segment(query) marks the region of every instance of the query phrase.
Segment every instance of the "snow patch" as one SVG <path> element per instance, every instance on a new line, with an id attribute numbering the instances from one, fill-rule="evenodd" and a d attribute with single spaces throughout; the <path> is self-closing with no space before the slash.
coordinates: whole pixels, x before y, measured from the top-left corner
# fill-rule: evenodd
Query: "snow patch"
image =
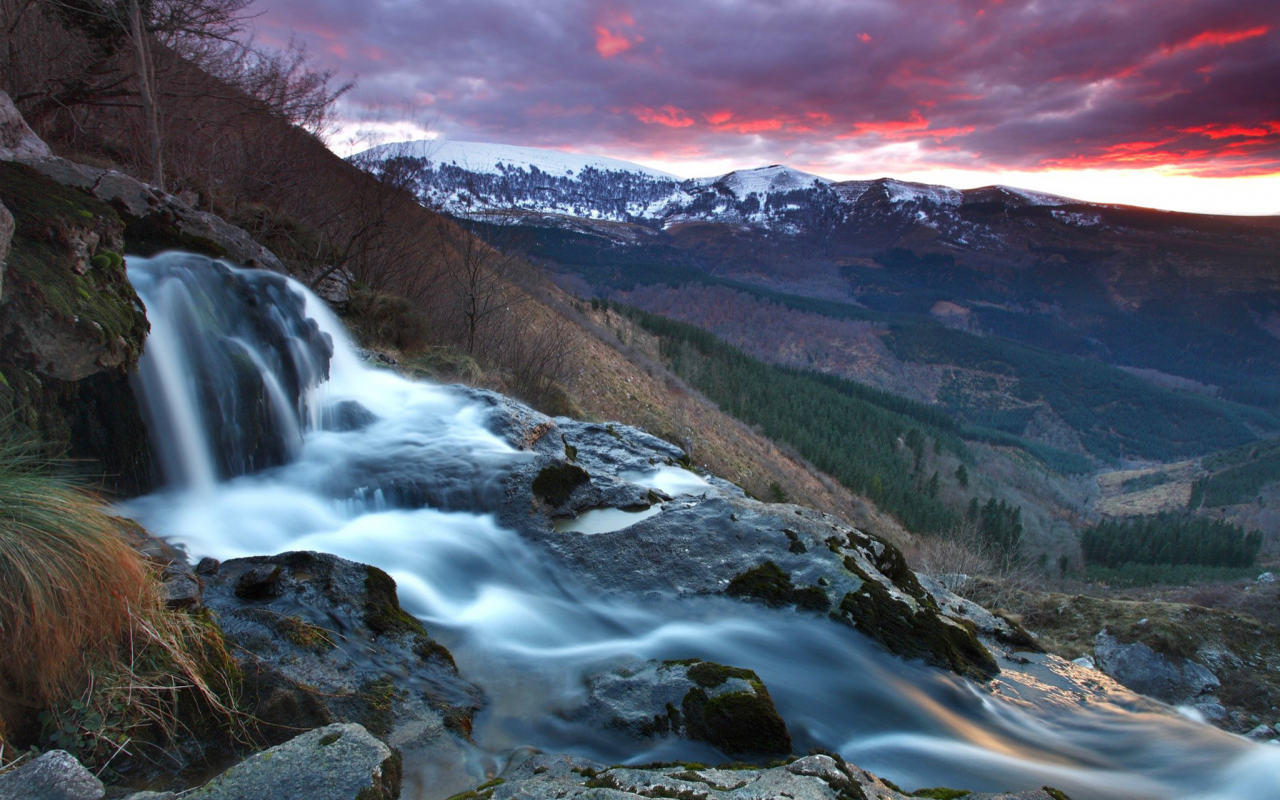
<path id="1" fill-rule="evenodd" d="M 502 174 L 502 167 L 532 171 L 533 166 L 547 174 L 565 177 L 576 175 L 588 167 L 603 171 L 618 171 L 635 173 L 658 179 L 681 181 L 677 176 L 632 162 L 600 156 L 592 156 L 553 150 L 509 145 L 443 140 L 424 140 L 381 145 L 365 151 L 358 156 L 383 159 L 401 156 L 426 159 L 434 164 L 450 164 L 479 174 Z"/>

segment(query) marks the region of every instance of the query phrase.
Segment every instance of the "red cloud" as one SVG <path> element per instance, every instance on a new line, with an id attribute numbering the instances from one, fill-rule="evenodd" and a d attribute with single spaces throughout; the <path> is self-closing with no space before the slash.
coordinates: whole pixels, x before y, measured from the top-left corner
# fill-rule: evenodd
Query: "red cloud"
<path id="1" fill-rule="evenodd" d="M 1239 138 L 1261 138 L 1280 133 L 1280 121 L 1269 121 L 1256 126 L 1246 126 L 1234 124 L 1208 124 L 1195 127 L 1179 129 L 1181 133 L 1198 134 L 1210 139 Z"/>
<path id="2" fill-rule="evenodd" d="M 646 123 L 660 125 L 673 128 L 684 128 L 694 125 L 694 120 L 683 109 L 670 105 L 665 105 L 658 109 L 641 106 L 633 107 L 630 112 L 639 120 Z"/>
<path id="3" fill-rule="evenodd" d="M 1271 25 L 1261 25 L 1252 28 L 1234 31 L 1218 30 L 1205 31 L 1179 43 L 1164 48 L 1164 53 L 1169 54 L 1211 46 L 1216 46 L 1220 47 L 1263 36 L 1271 31 Z"/>
<path id="4" fill-rule="evenodd" d="M 861 122 L 854 124 L 849 132 L 835 137 L 839 139 L 851 139 L 869 135 L 875 135 L 887 138 L 903 138 L 911 132 L 923 131 L 929 127 L 929 120 L 925 118 L 917 111 L 913 111 L 906 120 L 875 122 Z"/>
<path id="5" fill-rule="evenodd" d="M 596 49 L 602 58 L 609 59 L 633 48 L 633 43 L 623 35 L 614 33 L 602 25 L 597 25 L 595 29 L 596 35 Z"/>

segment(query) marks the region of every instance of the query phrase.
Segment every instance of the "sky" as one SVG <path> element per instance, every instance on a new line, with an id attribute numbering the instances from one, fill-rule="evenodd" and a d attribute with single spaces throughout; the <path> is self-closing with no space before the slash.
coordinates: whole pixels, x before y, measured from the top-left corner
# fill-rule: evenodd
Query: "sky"
<path id="1" fill-rule="evenodd" d="M 299 36 L 319 64 L 358 84 L 342 101 L 339 128 L 329 143 L 344 154 L 373 144 L 432 136 L 549 148 L 628 159 L 690 178 L 779 163 L 837 180 L 888 176 L 964 188 L 1002 183 L 1084 199 L 1209 213 L 1280 214 L 1280 0 L 576 0 L 257 0 L 257 34 L 268 44 Z"/>

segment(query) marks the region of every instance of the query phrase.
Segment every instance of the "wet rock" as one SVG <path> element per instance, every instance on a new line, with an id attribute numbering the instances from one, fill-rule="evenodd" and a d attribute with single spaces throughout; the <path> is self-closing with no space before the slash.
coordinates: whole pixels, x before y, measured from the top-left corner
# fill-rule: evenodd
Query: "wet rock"
<path id="1" fill-rule="evenodd" d="M 1221 687 L 1218 678 L 1203 665 L 1189 659 L 1173 659 L 1156 652 L 1141 642 L 1121 644 L 1105 630 L 1095 637 L 1094 654 L 1098 668 L 1132 690 L 1171 704 L 1190 704 L 1203 695 L 1211 693 Z"/>
<path id="2" fill-rule="evenodd" d="M 753 671 L 696 660 L 680 662 L 647 661 L 625 665 L 587 679 L 588 704 L 568 716 L 589 720 L 599 727 L 621 729 L 639 738 L 670 734 L 711 744 L 730 755 L 774 755 L 790 753 L 792 744 L 786 725 L 778 714 L 765 686 Z"/>
<path id="3" fill-rule="evenodd" d="M 0 775 L 0 800 L 98 800 L 104 796 L 105 791 L 102 783 L 67 752 L 54 749 L 17 769 Z"/>
<path id="4" fill-rule="evenodd" d="M 829 755 L 812 755 L 769 769 L 709 768 L 697 764 L 651 768 L 610 767 L 574 756 L 537 754 L 509 766 L 501 778 L 476 788 L 475 800 L 576 800 L 580 798 L 605 797 L 620 800 L 628 798 L 682 798 L 686 800 L 749 800 L 753 798 L 789 798 L 793 800 L 911 800 L 874 775 Z M 1066 795 L 1039 789 L 1009 794 L 965 794 L 967 800 L 1062 800 Z"/>
<path id="5" fill-rule="evenodd" d="M 322 424 L 325 429 L 337 432 L 345 432 L 361 430 L 376 421 L 378 417 L 362 405 L 356 401 L 346 400 L 327 406 L 322 413 Z"/>
<path id="6" fill-rule="evenodd" d="M 197 789 L 183 796 L 195 800 L 260 800 L 264 798 L 307 798 L 311 800 L 392 800 L 399 797 L 401 774 L 400 757 L 358 724 L 336 724 L 314 730 L 249 758 Z"/>
<path id="7" fill-rule="evenodd" d="M 34 132 L 28 125 L 6 92 L 0 89 L 0 161 L 8 161 L 32 158 L 43 158 L 51 155 L 51 149 Z"/>
<path id="8" fill-rule="evenodd" d="M 235 585 L 235 596 L 242 599 L 253 600 L 267 599 L 275 595 L 278 582 L 282 570 L 278 565 L 264 564 L 256 566 L 244 571 L 239 577 Z"/>
<path id="9" fill-rule="evenodd" d="M 1268 741 L 1276 737 L 1276 732 L 1272 727 L 1266 724 L 1259 724 L 1244 735 L 1248 738 L 1257 741 Z"/>
<path id="10" fill-rule="evenodd" d="M 218 574 L 220 566 L 220 560 L 210 557 L 204 557 L 199 560 L 194 570 L 197 575 L 209 576 Z"/>
<path id="11" fill-rule="evenodd" d="M 178 795 L 172 792 L 162 792 L 144 791 L 129 795 L 122 800 L 177 800 Z"/>
<path id="12" fill-rule="evenodd" d="M 1219 703 L 1215 701 L 1197 703 L 1193 706 L 1204 718 L 1208 722 L 1212 724 L 1221 726 L 1229 720 L 1229 714 L 1227 709 Z"/>
<path id="13" fill-rule="evenodd" d="M 202 587 L 200 580 L 185 563 L 175 561 L 163 569 L 162 576 L 164 587 L 164 596 L 168 607 L 174 609 L 192 609 L 197 608 L 201 605 Z"/>
<path id="14" fill-rule="evenodd" d="M 272 556 L 223 561 L 216 574 L 205 576 L 204 602 L 215 614 L 245 674 L 247 702 L 253 715 L 263 721 L 259 737 L 270 743 L 327 722 L 356 722 L 406 755 L 429 748 L 463 758 L 460 740 L 468 738 L 473 715 L 481 706 L 481 692 L 459 676 L 448 650 L 431 639 L 419 621 L 399 607 L 394 581 L 383 571 L 324 553 L 296 552 Z M 271 591 L 250 599 L 240 594 L 242 585 L 263 586 L 266 578 Z"/>
<path id="15" fill-rule="evenodd" d="M 1257 583 L 1264 584 L 1274 583 L 1277 579 L 1275 575 L 1271 572 L 1265 572 L 1257 577 Z"/>

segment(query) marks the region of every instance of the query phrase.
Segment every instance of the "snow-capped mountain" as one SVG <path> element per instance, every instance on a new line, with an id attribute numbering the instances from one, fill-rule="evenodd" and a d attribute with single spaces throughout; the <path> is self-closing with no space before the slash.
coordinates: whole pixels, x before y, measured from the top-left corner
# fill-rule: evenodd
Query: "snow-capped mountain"
<path id="1" fill-rule="evenodd" d="M 998 185 L 967 191 L 889 179 L 836 182 L 778 164 L 705 178 L 685 179 L 624 160 L 525 147 L 453 141 L 430 140 L 383 145 L 358 154 L 352 160 L 370 170 L 400 169 L 422 202 L 453 214 L 474 216 L 488 211 L 517 209 L 544 215 L 638 223 L 657 228 L 688 221 L 725 222 L 791 233 L 830 229 L 852 219 L 888 215 L 964 238 L 957 216 L 961 205 L 994 202 L 1012 208 L 1083 205 L 1074 200 Z"/>

